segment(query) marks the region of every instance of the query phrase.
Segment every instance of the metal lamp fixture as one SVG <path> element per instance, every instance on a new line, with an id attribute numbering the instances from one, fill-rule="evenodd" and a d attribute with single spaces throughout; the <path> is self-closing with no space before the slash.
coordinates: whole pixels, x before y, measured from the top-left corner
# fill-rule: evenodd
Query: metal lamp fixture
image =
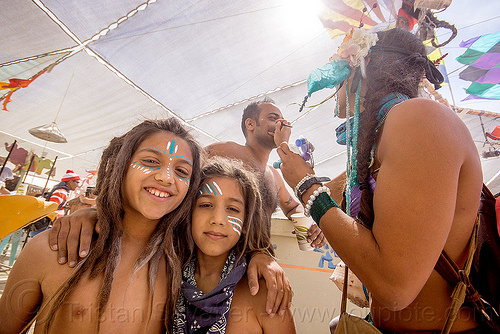
<path id="1" fill-rule="evenodd" d="M 68 85 L 64 94 L 60 105 L 56 115 L 53 122 L 48 124 L 43 125 L 38 127 L 35 127 L 29 130 L 29 133 L 34 136 L 43 140 L 58 143 L 68 143 L 66 138 L 59 129 L 56 123 L 57 118 L 60 112 L 66 96 L 67 94 L 76 69 L 76 67 L 72 74 L 68 83 Z"/>
<path id="2" fill-rule="evenodd" d="M 36 137 L 41 139 L 47 141 L 58 143 L 67 143 L 67 139 L 65 137 L 59 129 L 54 120 L 54 122 L 30 129 L 29 133 Z"/>

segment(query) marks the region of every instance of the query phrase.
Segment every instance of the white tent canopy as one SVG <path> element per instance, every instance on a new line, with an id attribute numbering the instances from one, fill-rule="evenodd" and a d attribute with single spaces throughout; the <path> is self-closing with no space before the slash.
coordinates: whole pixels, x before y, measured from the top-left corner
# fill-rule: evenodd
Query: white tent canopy
<path id="1" fill-rule="evenodd" d="M 331 40 L 314 13 L 309 13 L 310 6 L 287 0 L 227 1 L 210 1 L 78 0 L 4 0 L 0 20 L 1 41 L 0 60 L 0 82 L 6 82 L 11 78 L 29 79 L 50 65 L 56 63 L 27 87 L 16 91 L 7 105 L 9 111 L 0 113 L 0 139 L 9 144 L 16 140 L 19 146 L 51 159 L 58 155 L 56 180 L 60 178 L 67 168 L 85 176 L 85 169 L 96 169 L 102 150 L 113 136 L 119 135 L 146 118 L 178 117 L 189 125 L 203 145 L 228 140 L 244 143 L 240 127 L 241 113 L 247 103 L 266 95 L 274 99 L 286 118 L 293 122 L 292 140 L 302 135 L 312 142 L 315 148 L 316 174 L 334 176 L 345 168 L 344 147 L 335 144 L 334 129 L 342 122 L 332 116 L 334 104 L 332 100 L 318 107 L 298 113 L 298 107 L 307 93 L 305 79 L 311 70 L 324 64 L 335 51 L 339 41 Z M 48 143 L 30 135 L 27 130 L 55 121 L 69 142 L 62 144 Z M 496 193 L 500 191 L 499 158 L 483 159 L 484 179 Z M 481 151 L 485 142 L 479 116 L 465 115 L 464 119 Z M 484 126 L 488 131 L 500 124 L 499 118 L 483 117 Z M 312 97 L 311 103 L 318 102 L 332 92 L 319 92 Z M 277 160 L 277 155 L 273 153 L 270 162 Z"/>

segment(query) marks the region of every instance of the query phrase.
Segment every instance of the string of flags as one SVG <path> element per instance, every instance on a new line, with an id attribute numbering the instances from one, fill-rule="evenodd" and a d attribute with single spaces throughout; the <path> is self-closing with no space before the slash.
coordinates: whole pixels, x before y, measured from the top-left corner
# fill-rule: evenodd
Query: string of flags
<path id="1" fill-rule="evenodd" d="M 459 73 L 460 79 L 472 82 L 465 92 L 470 95 L 463 100 L 480 99 L 500 99 L 500 32 L 483 35 L 469 39 L 460 43 L 460 47 L 468 48 L 463 54 L 455 59 L 468 67 Z"/>

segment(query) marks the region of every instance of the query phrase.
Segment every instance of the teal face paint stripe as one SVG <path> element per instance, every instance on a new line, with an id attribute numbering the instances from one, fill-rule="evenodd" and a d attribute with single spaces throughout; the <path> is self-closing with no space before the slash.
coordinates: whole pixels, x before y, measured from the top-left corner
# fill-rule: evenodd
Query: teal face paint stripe
<path id="1" fill-rule="evenodd" d="M 158 148 L 154 147 L 150 148 L 151 147 L 144 147 L 139 150 L 151 149 L 160 153 L 166 154 L 167 155 L 171 157 L 182 158 L 192 163 L 192 162 L 193 161 L 186 156 L 173 154 L 177 152 L 178 148 L 175 143 L 175 140 L 170 141 L 167 144 L 166 150 L 162 150 Z"/>
<path id="2" fill-rule="evenodd" d="M 213 184 L 208 184 L 209 188 L 210 186 L 211 192 L 215 195 L 220 195 L 220 194 L 214 186 Z"/>
<path id="3" fill-rule="evenodd" d="M 177 176 L 179 179 L 188 183 L 190 182 L 190 178 L 185 178 L 178 176 Z"/>
<path id="4" fill-rule="evenodd" d="M 216 182 L 210 182 L 212 183 L 208 183 L 203 186 L 199 193 L 202 194 L 207 194 L 222 195 L 222 192 L 220 188 Z"/>
<path id="5" fill-rule="evenodd" d="M 170 152 L 169 150 L 170 155 L 173 155 L 175 147 L 175 139 L 173 139 L 171 144 L 170 147 Z"/>
<path id="6" fill-rule="evenodd" d="M 241 235 L 242 231 L 242 221 L 239 219 L 235 217 L 230 217 L 229 215 L 228 219 L 231 224 L 232 227 L 234 231 L 238 233 L 238 235 Z"/>

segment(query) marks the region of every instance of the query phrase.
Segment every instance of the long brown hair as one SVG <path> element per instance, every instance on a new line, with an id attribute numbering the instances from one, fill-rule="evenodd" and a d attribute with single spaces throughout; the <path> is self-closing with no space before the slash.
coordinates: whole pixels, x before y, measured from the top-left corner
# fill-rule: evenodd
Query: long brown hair
<path id="1" fill-rule="evenodd" d="M 44 328 L 44 332 L 48 331 L 58 309 L 80 280 L 85 272 L 89 272 L 89 280 L 95 279 L 102 274 L 103 278 L 97 298 L 98 306 L 98 332 L 100 321 L 109 298 L 114 276 L 114 272 L 119 260 L 121 249 L 121 237 L 123 233 L 122 219 L 124 215 L 121 190 L 125 174 L 130 163 L 131 157 L 145 139 L 154 134 L 162 131 L 169 132 L 185 140 L 191 149 L 193 165 L 189 188 L 185 198 L 176 209 L 162 217 L 151 237 L 134 265 L 134 273 L 148 263 L 148 271 L 151 307 L 153 302 L 154 284 L 160 259 L 164 255 L 166 256 L 168 292 L 165 313 L 165 324 L 167 329 L 171 328 L 176 297 L 180 288 L 182 259 L 186 257 L 185 251 L 187 222 L 190 215 L 193 200 L 196 196 L 200 179 L 201 163 L 203 151 L 198 143 L 181 123 L 175 118 L 160 120 L 147 120 L 136 126 L 122 136 L 113 138 L 108 146 L 103 152 L 99 166 L 96 191 L 99 234 L 94 234 L 93 244 L 88 256 L 77 267 L 75 271 L 55 296 L 55 301 L 50 310 Z"/>
<path id="2" fill-rule="evenodd" d="M 362 191 L 360 212 L 357 218 L 364 224 L 371 227 L 374 219 L 373 206 L 373 197 L 368 182 L 370 171 L 371 150 L 381 134 L 375 130 L 378 124 L 377 116 L 381 99 L 391 93 L 401 93 L 413 98 L 418 96 L 419 83 L 421 82 L 425 69 L 422 57 L 411 57 L 406 54 L 395 52 L 371 52 L 369 56 L 369 62 L 366 68 L 367 79 L 363 83 L 367 87 L 363 104 L 364 110 L 360 115 L 360 122 L 358 140 L 358 153 L 357 158 L 358 180 Z M 390 30 L 378 33 L 379 40 L 376 45 L 377 49 L 381 50 L 385 47 L 393 47 L 402 49 L 425 56 L 425 47 L 416 36 L 405 30 L 395 28 Z"/>

